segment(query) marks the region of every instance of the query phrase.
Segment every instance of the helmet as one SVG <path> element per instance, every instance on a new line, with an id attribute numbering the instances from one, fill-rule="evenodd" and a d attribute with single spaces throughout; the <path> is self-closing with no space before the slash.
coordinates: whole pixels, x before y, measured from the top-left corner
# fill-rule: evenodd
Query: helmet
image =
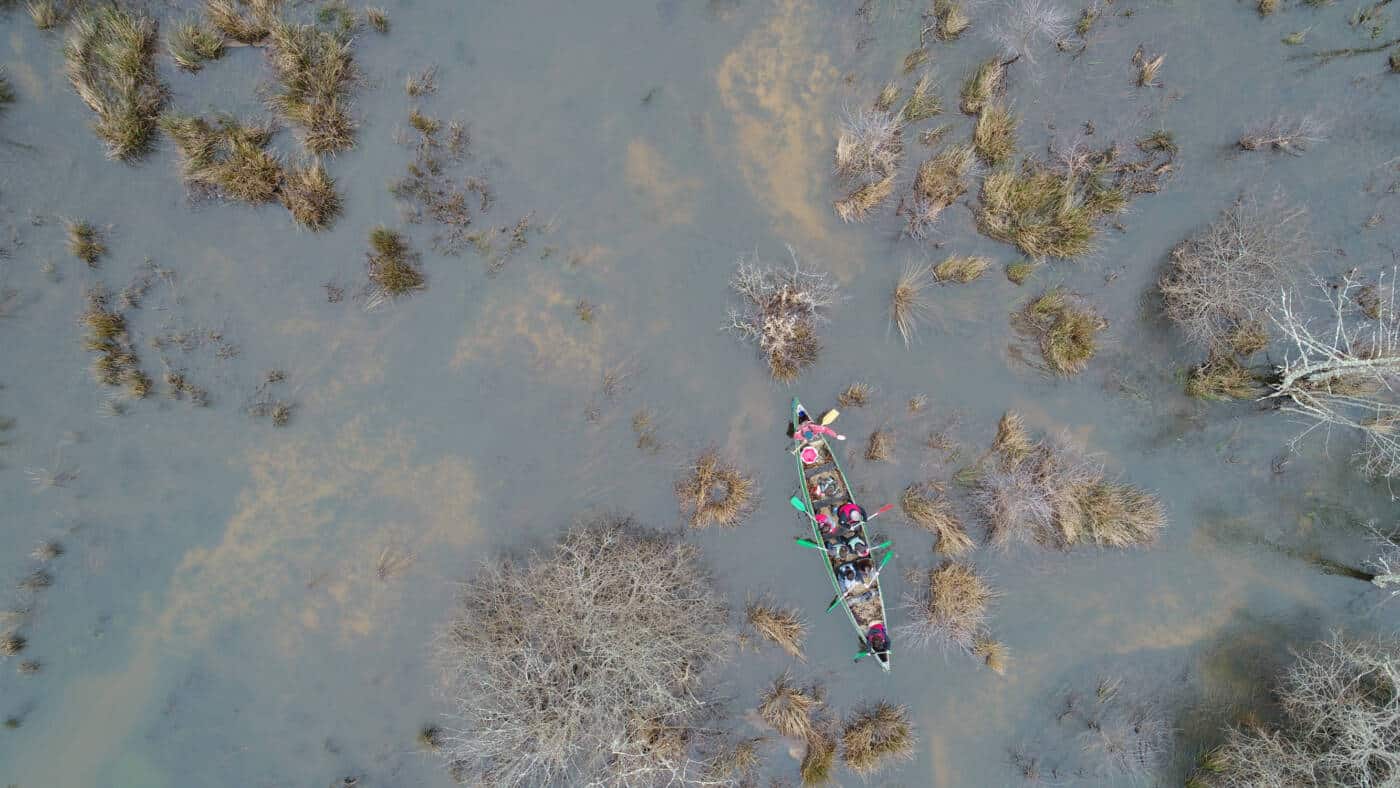
<path id="1" fill-rule="evenodd" d="M 889 645 L 889 640 L 888 635 L 883 624 L 876 624 L 871 626 L 867 639 L 871 649 L 877 652 L 882 652 L 887 650 Z"/>

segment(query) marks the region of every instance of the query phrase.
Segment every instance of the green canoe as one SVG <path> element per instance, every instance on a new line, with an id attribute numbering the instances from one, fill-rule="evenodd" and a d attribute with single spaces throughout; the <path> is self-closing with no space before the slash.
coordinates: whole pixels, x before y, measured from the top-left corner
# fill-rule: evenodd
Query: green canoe
<path id="1" fill-rule="evenodd" d="M 803 444 L 816 448 L 818 455 L 816 462 L 809 464 L 799 454 L 795 459 L 801 491 L 800 497 L 808 513 L 807 520 L 817 544 L 835 548 L 839 546 L 836 537 L 826 535 L 811 515 L 828 510 L 833 519 L 842 505 L 855 502 L 853 493 L 833 448 L 821 434 Z M 848 551 L 838 554 L 836 548 L 822 551 L 821 559 L 843 610 L 856 631 L 862 651 L 858 656 L 873 655 L 883 670 L 889 672 L 891 653 L 887 643 L 885 651 L 871 651 L 867 638 L 872 626 L 881 625 L 888 636 L 889 629 L 879 574 L 867 585 L 860 585 L 844 595 L 837 575 L 842 566 L 848 564 L 855 566 L 857 560 L 867 561 Z M 812 420 L 798 399 L 792 401 L 792 428 L 795 433 L 802 423 Z M 866 532 L 866 522 L 859 522 L 843 533 L 853 532 L 867 545 L 873 544 Z M 821 489 L 820 495 L 813 489 Z"/>

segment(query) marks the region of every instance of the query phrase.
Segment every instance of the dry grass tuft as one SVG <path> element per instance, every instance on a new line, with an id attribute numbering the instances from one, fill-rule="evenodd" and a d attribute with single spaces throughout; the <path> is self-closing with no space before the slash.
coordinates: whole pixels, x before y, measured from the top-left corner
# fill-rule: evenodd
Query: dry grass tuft
<path id="1" fill-rule="evenodd" d="M 383 8 L 375 7 L 365 7 L 364 14 L 366 23 L 377 32 L 383 34 L 387 34 L 390 30 L 390 19 L 388 13 Z"/>
<path id="2" fill-rule="evenodd" d="M 988 606 L 999 596 L 970 565 L 953 561 L 946 561 L 928 572 L 926 584 L 914 594 L 905 597 L 904 606 L 910 617 L 905 636 L 920 647 L 935 642 L 943 648 L 954 647 L 970 655 L 985 631 Z"/>
<path id="3" fill-rule="evenodd" d="M 806 737 L 806 748 L 798 770 L 803 786 L 816 786 L 825 785 L 831 782 L 831 771 L 835 760 L 837 744 L 834 737 L 825 730 L 815 730 Z"/>
<path id="4" fill-rule="evenodd" d="M 1264 124 L 1253 127 L 1241 137 L 1238 142 L 1240 148 L 1247 151 L 1272 150 L 1301 156 L 1313 144 L 1327 140 L 1328 127 L 1326 122 L 1312 114 L 1300 116 L 1280 116 Z"/>
<path id="5" fill-rule="evenodd" d="M 351 92 L 360 77 L 353 60 L 350 37 L 307 25 L 279 21 L 272 25 L 269 37 L 268 53 L 278 82 L 268 103 L 277 113 L 298 129 L 304 147 L 312 153 L 325 154 L 346 150 L 353 146 L 356 126 L 348 111 Z"/>
<path id="6" fill-rule="evenodd" d="M 155 67 L 154 60 L 159 28 L 153 18 L 112 6 L 76 20 L 64 49 L 67 77 L 79 96 L 98 117 L 92 128 L 107 146 L 107 157 L 129 161 L 140 157 L 152 147 L 159 115 L 167 100 L 168 92 Z"/>
<path id="7" fill-rule="evenodd" d="M 795 255 L 791 270 L 761 267 L 758 261 L 741 260 L 729 286 L 746 299 L 742 308 L 730 308 L 728 328 L 744 339 L 755 343 L 767 359 L 772 376 L 779 381 L 791 382 L 808 366 L 816 361 L 821 347 L 816 328 L 825 317 L 823 312 L 838 300 L 838 288 L 826 273 L 802 269 Z"/>
<path id="8" fill-rule="evenodd" d="M 675 490 L 681 509 L 685 513 L 692 528 L 705 528 L 715 525 L 728 528 L 740 526 L 756 506 L 757 486 L 754 479 L 720 457 L 717 450 L 709 449 L 701 453 L 688 473 L 676 483 Z"/>
<path id="9" fill-rule="evenodd" d="M 1189 396 L 1213 400 L 1240 399 L 1253 399 L 1261 393 L 1258 378 L 1230 354 L 1223 353 L 1212 353 L 1205 362 L 1193 368 L 1188 376 L 1185 391 Z"/>
<path id="10" fill-rule="evenodd" d="M 215 28 L 194 18 L 189 18 L 177 24 L 167 41 L 167 49 L 173 61 L 182 69 L 193 73 L 201 70 L 206 61 L 218 59 L 225 53 L 224 36 Z"/>
<path id="11" fill-rule="evenodd" d="M 920 238 L 924 237 L 943 211 L 968 190 L 970 178 L 976 174 L 978 164 L 975 150 L 969 145 L 950 145 L 920 165 L 916 173 L 913 184 L 911 204 L 903 209 L 908 223 L 906 231 L 913 237 Z"/>
<path id="12" fill-rule="evenodd" d="M 710 777 L 725 784 L 746 784 L 761 762 L 760 746 L 767 740 L 763 737 L 750 737 L 735 742 L 724 748 L 712 759 L 708 773 Z"/>
<path id="13" fill-rule="evenodd" d="M 896 102 L 901 92 L 897 82 L 891 81 L 886 84 L 881 90 L 873 104 L 873 109 L 877 112 L 888 113 Z"/>
<path id="14" fill-rule="evenodd" d="M 992 172 L 983 182 L 978 222 L 980 231 L 995 239 L 1014 244 L 1024 253 L 1037 260 L 1049 257 L 1072 258 L 1088 252 L 1096 234 L 1095 221 L 1108 213 L 1120 211 L 1126 206 L 1126 196 L 1120 187 L 1104 183 L 1101 179 L 1108 155 L 1107 150 L 1093 163 L 1077 162 L 1061 171 L 1027 160 L 1019 170 L 1003 169 Z"/>
<path id="15" fill-rule="evenodd" d="M 948 555 L 961 555 L 975 548 L 975 544 L 940 488 L 930 482 L 909 485 L 902 494 L 900 503 L 905 516 L 915 525 L 937 536 L 936 549 Z"/>
<path id="16" fill-rule="evenodd" d="M 850 384 L 837 396 L 838 403 L 843 407 L 863 407 L 868 404 L 875 391 L 874 387 L 865 382 L 858 381 Z"/>
<path id="17" fill-rule="evenodd" d="M 100 259 L 107 251 L 100 232 L 97 227 L 86 221 L 79 220 L 67 222 L 66 229 L 68 240 L 67 244 L 69 252 L 76 258 L 86 263 L 89 267 L 96 268 Z"/>
<path id="18" fill-rule="evenodd" d="M 785 672 L 778 676 L 761 697 L 757 709 L 761 719 L 783 736 L 810 741 L 816 731 L 812 716 L 822 705 L 821 700 L 812 693 L 793 684 Z"/>
<path id="19" fill-rule="evenodd" d="M 380 225 L 370 232 L 370 251 L 368 255 L 368 276 L 374 288 L 371 298 L 374 305 L 425 288 L 425 278 L 416 265 L 417 257 L 401 234 Z"/>
<path id="20" fill-rule="evenodd" d="M 939 283 L 951 283 L 967 284 L 981 277 L 990 266 L 992 262 L 987 258 L 975 256 L 951 256 L 931 270 Z"/>
<path id="21" fill-rule="evenodd" d="M 915 740 L 906 707 L 892 705 L 884 701 L 878 701 L 857 711 L 845 724 L 841 738 L 843 762 L 853 771 L 862 776 L 873 774 L 895 762 L 913 759 Z"/>
<path id="22" fill-rule="evenodd" d="M 62 24 L 66 19 L 66 14 L 58 6 L 56 0 L 30 0 L 26 4 L 26 8 L 36 29 L 43 31 L 50 30 Z"/>
<path id="23" fill-rule="evenodd" d="M 892 322 L 899 332 L 907 347 L 917 335 L 920 322 L 928 318 L 931 306 L 926 294 L 927 290 L 934 284 L 930 269 L 925 264 L 911 263 L 904 268 L 891 294 L 890 314 Z"/>
<path id="24" fill-rule="evenodd" d="M 1106 328 L 1106 322 L 1091 309 L 1060 288 L 1052 288 L 1027 304 L 1020 314 L 1020 321 L 1023 327 L 1038 338 L 1041 353 L 1048 368 L 1057 374 L 1067 376 L 1081 372 L 1097 352 L 1097 335 Z"/>
<path id="25" fill-rule="evenodd" d="M 272 130 L 268 125 L 259 123 L 244 123 L 232 117 L 221 117 L 212 122 L 197 116 L 168 113 L 160 118 L 160 126 L 174 141 L 181 157 L 182 177 L 187 184 L 220 196 L 256 204 L 273 201 L 281 190 L 284 174 L 280 160 L 265 148 L 271 142 Z"/>
<path id="26" fill-rule="evenodd" d="M 1258 0 L 1257 8 L 1260 15 L 1265 16 L 1272 14 L 1278 9 L 1280 0 Z"/>
<path id="27" fill-rule="evenodd" d="M 889 175 L 879 180 L 862 184 L 847 196 L 833 204 L 838 215 L 844 222 L 865 221 L 872 212 L 887 200 L 893 191 L 894 183 L 894 175 Z"/>
<path id="28" fill-rule="evenodd" d="M 281 0 L 205 0 L 205 16 L 213 26 L 229 39 L 242 44 L 259 44 L 267 38 L 281 13 Z"/>
<path id="29" fill-rule="evenodd" d="M 461 603 L 437 642 L 444 686 L 454 702 L 452 723 L 441 745 L 441 755 L 468 783 L 512 786 L 607 784 L 666 784 L 701 768 L 689 755 L 695 727 L 718 710 L 715 696 L 702 677 L 729 650 L 728 611 L 716 603 L 714 583 L 702 563 L 699 548 L 621 520 L 605 520 L 571 530 L 552 550 L 517 560 L 489 559 L 463 589 Z"/>
<path id="30" fill-rule="evenodd" d="M 1135 144 L 1138 149 L 1146 153 L 1164 153 L 1168 156 L 1174 156 L 1179 152 L 1179 148 L 1175 141 L 1174 134 L 1167 130 L 1159 130 L 1137 140 Z"/>
<path id="31" fill-rule="evenodd" d="M 1023 260 L 1015 263 L 1008 264 L 1006 268 L 1006 276 L 1009 281 L 1017 285 L 1022 285 L 1033 275 L 1039 264 L 1033 261 L 1027 260 Z"/>
<path id="32" fill-rule="evenodd" d="M 982 108 L 974 128 L 973 143 L 977 155 L 990 165 L 994 166 L 1010 160 L 1016 153 L 1016 130 L 1019 119 L 1001 103 L 989 102 Z"/>
<path id="33" fill-rule="evenodd" d="M 960 108 L 963 113 L 973 115 L 981 113 L 988 103 L 1004 92 L 1005 84 L 1006 67 L 1000 58 L 994 57 L 980 64 L 964 83 L 960 95 L 961 99 Z"/>
<path id="34" fill-rule="evenodd" d="M 874 462 L 892 462 L 894 458 L 894 435 L 893 430 L 887 427 L 883 427 L 872 432 L 868 440 L 864 455 L 865 459 Z"/>
<path id="35" fill-rule="evenodd" d="M 14 656 L 22 652 L 27 642 L 25 638 L 12 632 L 0 634 L 0 656 Z"/>
<path id="36" fill-rule="evenodd" d="M 1137 85 L 1141 87 L 1159 86 L 1157 79 L 1160 69 L 1164 62 L 1164 55 L 1159 55 L 1149 58 L 1145 56 L 1140 59 L 1139 69 L 1137 77 Z"/>
<path id="37" fill-rule="evenodd" d="M 935 91 L 937 87 L 934 83 L 931 75 L 925 74 L 918 80 L 900 112 L 899 119 L 902 124 L 912 124 L 933 117 L 942 112 L 942 101 Z"/>
<path id="38" fill-rule="evenodd" d="M 956 0 L 935 0 L 933 7 L 935 23 L 934 32 L 938 39 L 946 41 L 957 39 L 971 24 L 971 19 L 961 3 Z"/>
<path id="39" fill-rule="evenodd" d="M 308 165 L 288 167 L 279 194 L 281 201 L 298 223 L 314 231 L 326 229 L 338 218 L 342 208 L 341 199 L 335 188 L 335 181 L 329 175 L 318 159 Z"/>
<path id="40" fill-rule="evenodd" d="M 838 176 L 850 180 L 878 181 L 894 174 L 903 155 L 902 124 L 899 119 L 888 111 L 876 109 L 846 115 L 838 138 L 835 155 L 835 171 Z"/>
<path id="41" fill-rule="evenodd" d="M 1006 647 L 1001 643 L 985 636 L 981 636 L 973 644 L 972 655 L 983 659 L 985 665 L 999 675 L 1005 675 L 1008 659 Z"/>
<path id="42" fill-rule="evenodd" d="M 746 609 L 746 617 L 749 624 L 759 635 L 776 644 L 786 652 L 797 659 L 806 661 L 801 647 L 806 634 L 806 625 L 797 611 L 765 602 L 750 602 Z"/>
<path id="43" fill-rule="evenodd" d="M 1083 543 L 1117 547 L 1149 544 L 1165 523 L 1164 513 L 1155 496 L 1125 485 L 1105 481 L 1103 467 L 1066 440 L 1031 443 L 1017 416 L 1009 412 L 1003 419 L 991 451 L 999 462 L 982 468 L 975 481 L 971 497 L 987 524 L 991 544 L 1003 548 L 1014 542 L 1032 542 L 1064 548 Z"/>

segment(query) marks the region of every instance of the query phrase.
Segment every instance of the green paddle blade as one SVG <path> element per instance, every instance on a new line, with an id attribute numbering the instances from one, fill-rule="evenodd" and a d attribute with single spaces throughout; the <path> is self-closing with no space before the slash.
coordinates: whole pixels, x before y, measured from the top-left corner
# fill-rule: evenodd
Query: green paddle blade
<path id="1" fill-rule="evenodd" d="M 864 657 L 869 655 L 870 652 L 867 650 L 862 650 L 854 656 L 853 661 L 858 661 Z"/>
<path id="2" fill-rule="evenodd" d="M 876 570 L 878 571 L 884 567 L 892 558 L 894 554 L 893 552 L 889 552 L 885 554 Z"/>
<path id="3" fill-rule="evenodd" d="M 807 508 L 801 499 L 794 495 L 790 500 L 790 504 L 796 509 L 804 513 L 807 513 Z"/>
<path id="4" fill-rule="evenodd" d="M 893 544 L 891 540 L 887 540 L 883 542 L 870 548 L 871 551 L 884 549 L 889 547 Z"/>
<path id="5" fill-rule="evenodd" d="M 826 610 L 825 612 L 829 613 L 834 609 L 841 603 L 844 598 L 843 595 L 838 594 L 833 600 Z"/>
<path id="6" fill-rule="evenodd" d="M 799 537 L 794 540 L 800 545 L 806 547 L 825 551 L 827 549 L 822 545 L 818 544 L 808 539 Z"/>

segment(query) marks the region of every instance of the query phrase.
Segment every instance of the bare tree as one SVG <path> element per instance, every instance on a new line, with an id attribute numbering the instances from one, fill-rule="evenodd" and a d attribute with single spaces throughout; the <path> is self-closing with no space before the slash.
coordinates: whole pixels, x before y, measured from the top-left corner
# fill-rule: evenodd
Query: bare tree
<path id="1" fill-rule="evenodd" d="M 1394 479 L 1400 472 L 1400 399 L 1395 386 L 1400 383 L 1400 321 L 1396 317 L 1393 289 L 1384 287 L 1383 277 L 1378 292 L 1390 292 L 1385 302 L 1358 303 L 1358 299 L 1368 286 L 1351 270 L 1333 282 L 1317 281 L 1325 317 L 1313 320 L 1298 297 L 1285 289 L 1270 318 L 1289 346 L 1264 399 L 1279 401 L 1281 409 L 1299 416 L 1308 425 L 1289 442 L 1293 448 L 1317 430 L 1329 436 L 1338 427 L 1357 434 L 1362 441 L 1354 456 L 1359 467 L 1368 478 Z"/>
<path id="2" fill-rule="evenodd" d="M 1284 674 L 1277 694 L 1286 719 L 1276 731 L 1257 725 L 1229 730 L 1225 744 L 1206 756 L 1205 763 L 1193 779 L 1199 784 L 1221 788 L 1242 788 L 1258 786 L 1341 785 L 1363 788 L 1395 785 L 1400 779 L 1400 644 L 1393 639 L 1346 640 L 1336 633 L 1298 656 Z"/>
<path id="3" fill-rule="evenodd" d="M 1001 50 L 1003 56 L 1007 62 L 1023 58 L 1029 63 L 1035 64 L 1035 48 L 1055 44 L 1071 30 L 1070 16 L 1051 0 L 1013 0 L 1004 5 L 998 14 L 999 20 L 991 27 L 989 35 Z"/>
<path id="4" fill-rule="evenodd" d="M 894 173 L 903 155 L 902 134 L 903 124 L 899 116 L 891 112 L 877 109 L 864 109 L 858 112 L 847 111 L 838 138 L 835 156 L 835 172 L 840 177 L 853 180 L 873 179 L 878 180 Z"/>
<path id="5" fill-rule="evenodd" d="M 1256 332 L 1263 326 L 1280 283 L 1289 281 L 1305 260 L 1308 252 L 1302 209 L 1286 205 L 1277 197 L 1263 205 L 1255 197 L 1246 197 L 1229 207 L 1208 227 L 1172 250 L 1169 268 L 1158 282 L 1167 316 L 1183 330 L 1189 340 L 1207 350 L 1234 348 L 1243 336 Z"/>
<path id="6" fill-rule="evenodd" d="M 438 651 L 457 726 L 442 733 L 441 751 L 461 780 L 503 786 L 563 784 L 610 786 L 728 784 L 732 781 L 711 778 L 709 765 L 693 755 L 701 737 L 699 726 L 717 707 L 701 676 L 728 649 L 727 610 L 720 604 L 696 547 L 640 528 L 625 520 L 609 519 L 570 531 L 549 553 L 533 555 L 523 562 L 495 561 L 483 565 L 466 588 L 450 625 L 439 637 Z"/>

